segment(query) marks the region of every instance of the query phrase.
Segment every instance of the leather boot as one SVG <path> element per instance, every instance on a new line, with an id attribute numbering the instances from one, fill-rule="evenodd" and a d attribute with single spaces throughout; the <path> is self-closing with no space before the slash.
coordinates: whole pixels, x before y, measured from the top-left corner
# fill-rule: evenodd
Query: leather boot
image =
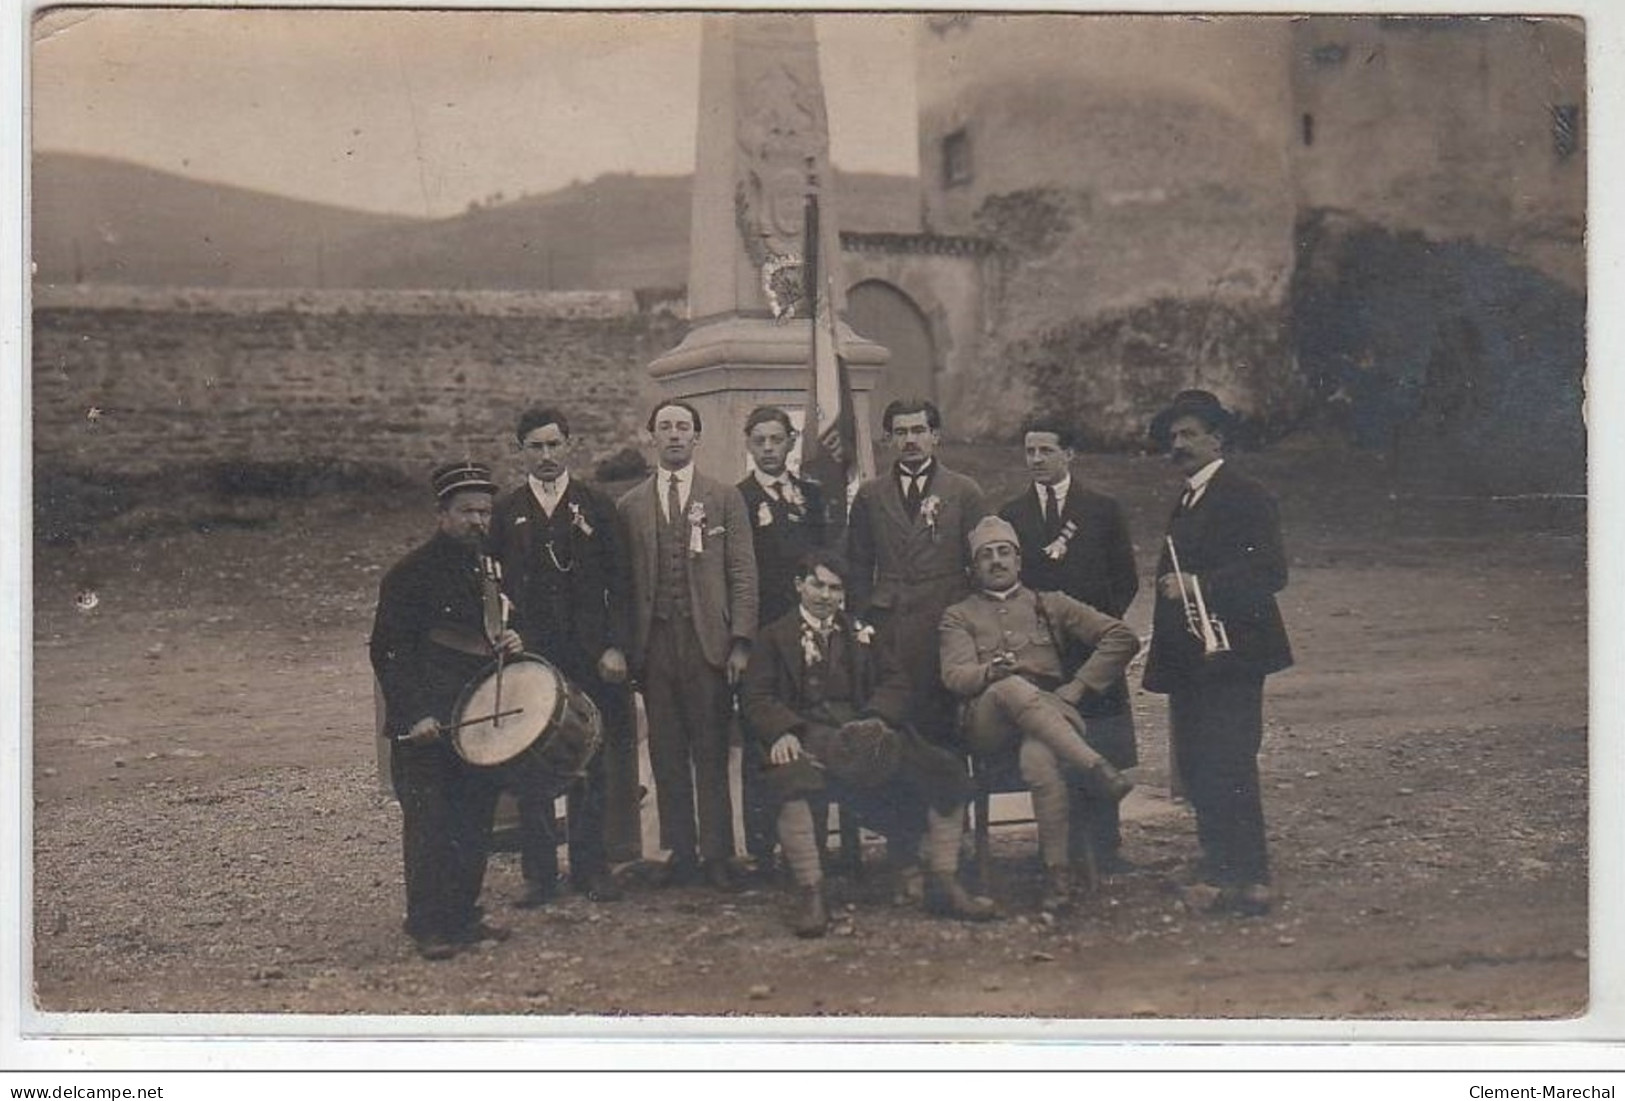
<path id="1" fill-rule="evenodd" d="M 829 924 L 829 916 L 822 883 L 798 888 L 797 908 L 790 924 L 792 931 L 797 937 L 808 938 L 822 937 L 826 932 Z"/>
<path id="2" fill-rule="evenodd" d="M 1090 791 L 1098 797 L 1118 803 L 1131 792 L 1135 786 L 1132 780 L 1125 776 L 1109 763 L 1103 760 L 1086 773 L 1086 782 Z"/>
<path id="3" fill-rule="evenodd" d="M 1044 885 L 1040 900 L 1040 910 L 1046 913 L 1057 914 L 1072 909 L 1072 884 L 1069 869 L 1064 866 L 1046 866 L 1044 873 Z"/>
<path id="4" fill-rule="evenodd" d="M 970 895 L 954 876 L 938 873 L 932 873 L 927 876 L 925 887 L 925 906 L 928 911 L 939 916 L 951 917 L 971 921 L 988 921 L 996 917 L 996 908 L 992 899 Z"/>

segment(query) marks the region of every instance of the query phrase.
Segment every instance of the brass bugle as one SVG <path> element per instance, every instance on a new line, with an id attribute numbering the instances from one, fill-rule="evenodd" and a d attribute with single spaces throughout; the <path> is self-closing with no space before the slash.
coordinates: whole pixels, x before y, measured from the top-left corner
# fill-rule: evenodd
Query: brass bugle
<path id="1" fill-rule="evenodd" d="M 1221 620 L 1209 614 L 1197 575 L 1190 575 L 1188 584 L 1179 563 L 1177 552 L 1172 537 L 1168 536 L 1165 540 L 1170 560 L 1180 591 L 1180 597 L 1186 620 L 1188 630 L 1202 642 L 1204 657 L 1231 651 L 1226 629 Z"/>

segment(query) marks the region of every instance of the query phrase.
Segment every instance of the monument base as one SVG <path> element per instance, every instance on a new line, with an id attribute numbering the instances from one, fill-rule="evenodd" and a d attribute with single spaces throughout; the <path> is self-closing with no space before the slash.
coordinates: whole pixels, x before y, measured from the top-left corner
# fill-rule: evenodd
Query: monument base
<path id="1" fill-rule="evenodd" d="M 661 397 L 687 400 L 699 411 L 704 432 L 695 460 L 701 472 L 729 483 L 737 482 L 748 470 L 742 425 L 753 408 L 767 403 L 785 408 L 799 428 L 803 421 L 810 375 L 811 321 L 797 318 L 781 323 L 765 318 L 730 316 L 697 324 L 677 347 L 654 361 L 649 371 Z M 841 322 L 838 333 L 853 393 L 860 471 L 867 477 L 871 472 L 870 399 L 879 374 L 889 357 L 888 349 L 859 337 Z"/>

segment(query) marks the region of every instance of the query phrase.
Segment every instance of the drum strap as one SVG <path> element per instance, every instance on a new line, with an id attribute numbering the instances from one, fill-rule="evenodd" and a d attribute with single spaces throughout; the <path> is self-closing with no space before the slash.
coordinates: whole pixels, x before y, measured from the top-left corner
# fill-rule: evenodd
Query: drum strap
<path id="1" fill-rule="evenodd" d="M 483 635 L 478 629 L 459 624 L 442 623 L 431 626 L 427 632 L 428 641 L 440 646 L 473 656 L 488 657 L 493 651 Z"/>

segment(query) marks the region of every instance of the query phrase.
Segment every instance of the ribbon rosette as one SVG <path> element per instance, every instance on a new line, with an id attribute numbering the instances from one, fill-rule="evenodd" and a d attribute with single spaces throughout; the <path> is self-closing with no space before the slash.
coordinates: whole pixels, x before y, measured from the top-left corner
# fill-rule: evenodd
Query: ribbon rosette
<path id="1" fill-rule="evenodd" d="M 706 517 L 705 510 L 702 502 L 696 500 L 690 504 L 687 517 L 691 530 L 689 546 L 689 553 L 694 556 L 702 554 L 704 550 L 705 523 Z"/>
<path id="2" fill-rule="evenodd" d="M 804 624 L 802 634 L 802 645 L 805 662 L 809 666 L 817 664 L 823 660 L 823 653 L 813 629 Z"/>
<path id="3" fill-rule="evenodd" d="M 920 513 L 925 522 L 930 533 L 934 539 L 938 537 L 938 527 L 937 520 L 943 503 L 937 495 L 933 494 L 928 496 L 921 502 Z"/>
<path id="4" fill-rule="evenodd" d="M 570 502 L 569 507 L 571 514 L 571 526 L 582 533 L 586 537 L 591 538 L 594 533 L 594 528 L 587 520 L 578 502 Z"/>
<path id="5" fill-rule="evenodd" d="M 773 515 L 770 503 L 766 501 L 761 501 L 758 507 L 757 518 L 757 527 L 764 527 L 770 526 L 773 522 Z"/>
<path id="6" fill-rule="evenodd" d="M 799 487 L 794 482 L 786 481 L 781 490 L 784 500 L 789 507 L 789 516 L 792 521 L 799 521 L 804 513 L 805 509 L 805 498 Z"/>
<path id="7" fill-rule="evenodd" d="M 1051 560 L 1058 561 L 1064 557 L 1070 542 L 1077 532 L 1077 527 L 1074 520 L 1068 519 L 1058 537 L 1043 548 L 1043 553 Z"/>
<path id="8" fill-rule="evenodd" d="M 854 638 L 861 645 L 870 645 L 875 637 L 875 628 L 860 621 L 853 620 Z"/>

